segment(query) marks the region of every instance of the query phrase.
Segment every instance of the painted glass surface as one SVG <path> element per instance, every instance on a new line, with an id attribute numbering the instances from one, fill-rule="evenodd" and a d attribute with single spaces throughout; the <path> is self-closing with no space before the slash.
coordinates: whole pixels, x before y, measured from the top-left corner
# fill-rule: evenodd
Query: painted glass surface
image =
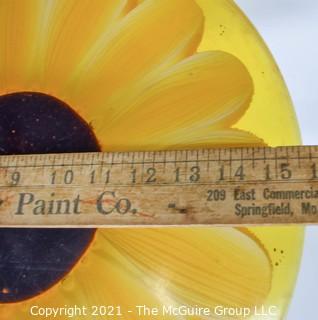
<path id="1" fill-rule="evenodd" d="M 288 93 L 277 67 L 264 43 L 248 20 L 231 0 L 75 0 L 44 1 L 40 0 L 0 0 L 0 104 L 3 118 L 0 145 L 1 153 L 8 153 L 13 140 L 17 145 L 16 153 L 54 151 L 59 142 L 60 152 L 76 151 L 72 142 L 78 135 L 75 126 L 90 145 L 77 145 L 77 150 L 149 150 L 222 146 L 277 145 L 296 144 L 300 142 L 297 124 Z M 73 237 L 55 230 L 41 236 L 30 229 L 25 236 L 18 230 L 10 234 L 12 242 L 1 229 L 0 274 L 0 316 L 2 320 L 21 319 L 35 319 L 30 314 L 30 306 L 60 307 L 78 305 L 120 305 L 123 311 L 122 319 L 132 319 L 125 311 L 137 305 L 159 306 L 168 305 L 247 307 L 277 305 L 279 313 L 270 319 L 281 319 L 291 297 L 300 259 L 304 229 L 293 227 L 267 227 L 261 228 L 115 229 L 86 232 L 79 230 Z M 60 262 L 51 257 L 43 268 L 58 271 L 51 281 L 29 281 L 41 271 L 41 260 L 34 266 L 30 257 L 12 253 L 25 239 L 29 240 L 29 254 L 38 257 L 37 249 L 47 260 L 46 252 L 62 251 Z M 55 135 L 68 125 L 72 134 L 64 134 L 57 144 Z M 53 133 L 43 145 L 43 134 L 52 127 Z M 13 264 L 17 271 L 17 277 L 6 277 Z M 73 255 L 68 263 L 62 263 L 71 251 Z M 37 132 L 30 141 L 29 132 Z M 41 106 L 45 106 L 45 112 L 38 111 Z M 33 287 L 23 285 L 27 282 L 33 283 Z M 47 120 L 54 113 L 54 121 Z M 167 315 L 163 319 L 177 319 Z M 67 117 L 63 110 L 70 109 Z"/>

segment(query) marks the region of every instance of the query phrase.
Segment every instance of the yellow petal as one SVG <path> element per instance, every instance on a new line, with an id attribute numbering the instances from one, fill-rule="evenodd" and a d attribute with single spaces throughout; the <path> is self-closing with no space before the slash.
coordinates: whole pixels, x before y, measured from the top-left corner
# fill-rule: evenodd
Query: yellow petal
<path id="1" fill-rule="evenodd" d="M 102 43 L 111 26 L 117 22 L 127 14 L 136 4 L 136 0 L 83 0 L 79 1 L 59 0 L 57 1 L 60 7 L 64 1 L 64 7 L 67 5 L 70 9 L 61 8 L 62 13 L 56 12 L 58 18 L 53 21 L 53 28 L 49 28 L 47 36 L 48 40 L 45 73 L 47 78 L 45 80 L 45 86 L 49 88 L 58 88 L 65 89 L 66 81 L 76 73 L 78 66 L 89 50 L 93 46 L 97 43 Z"/>
<path id="2" fill-rule="evenodd" d="M 191 54 L 195 51 L 201 37 L 202 31 L 203 17 L 200 9 L 194 0 L 150 0 L 143 2 L 133 10 L 107 34 L 102 43 L 98 42 L 90 49 L 84 59 L 78 66 L 76 75 L 71 78 L 68 87 L 68 93 L 75 100 L 84 105 L 90 115 L 95 114 L 98 110 L 98 116 L 105 115 L 108 119 L 111 115 L 111 109 L 113 105 L 109 106 L 107 102 L 113 94 L 125 98 L 130 86 L 135 86 L 136 82 L 157 73 L 161 70 Z M 129 90 L 135 92 L 134 88 Z"/>
<path id="3" fill-rule="evenodd" d="M 14 0 L 10 1 L 1 1 L 0 4 L 0 92 L 1 95 L 10 91 L 18 91 L 22 88 L 27 86 L 27 73 L 28 67 L 26 62 L 30 60 L 30 53 L 28 49 L 30 44 L 32 47 L 32 35 L 35 31 L 35 23 L 37 15 L 40 11 L 40 1 L 34 0 L 29 1 L 21 0 Z"/>
<path id="4" fill-rule="evenodd" d="M 114 111 L 111 119 L 101 118 L 101 127 L 97 127 L 97 132 L 108 137 L 105 141 L 113 146 L 126 144 L 129 140 L 138 145 L 145 145 L 146 141 L 161 141 L 162 137 L 173 132 L 184 131 L 193 132 L 207 128 L 214 129 L 228 128 L 241 117 L 249 105 L 253 91 L 252 79 L 244 65 L 232 55 L 222 52 L 208 52 L 194 55 L 174 66 L 160 76 L 154 83 L 150 83 L 149 87 L 145 88 L 143 94 L 138 96 L 123 109 L 123 105 Z"/>
<path id="5" fill-rule="evenodd" d="M 121 230 L 109 230 L 102 232 L 118 251 L 118 255 L 122 255 L 134 264 L 140 271 L 149 288 L 149 294 L 155 294 L 163 300 L 167 299 L 176 303 L 182 301 L 182 304 L 209 306 L 221 305 L 228 306 L 247 306 L 258 305 L 264 301 L 270 289 L 271 283 L 271 264 L 267 254 L 258 242 L 237 230 L 232 228 L 198 228 L 170 229 Z"/>
<path id="6" fill-rule="evenodd" d="M 22 319 L 28 320 L 34 318 L 30 313 L 30 308 L 35 305 L 45 307 L 84 305 L 106 305 L 120 305 L 125 311 L 133 308 L 137 305 L 145 305 L 157 307 L 166 304 L 170 305 L 185 304 L 212 307 L 216 305 L 231 306 L 253 306 L 261 304 L 266 298 L 271 286 L 272 267 L 266 251 L 256 238 L 233 228 L 203 228 L 163 229 L 102 229 L 98 230 L 95 240 L 79 263 L 74 268 L 62 281 L 46 292 L 34 298 L 20 303 L 0 305 L 1 320 Z M 124 312 L 123 319 L 131 319 L 131 315 Z M 179 317 L 169 316 L 164 319 L 179 319 Z"/>
<path id="7" fill-rule="evenodd" d="M 136 4 L 136 0 L 62 0 L 54 1 L 32 0 L 0 1 L 0 37 L 1 41 L 0 48 L 0 64 L 2 87 L 4 91 L 12 91 L 35 90 L 53 94 L 62 99 L 61 92 L 61 87 L 65 87 L 65 82 L 71 75 L 87 50 L 96 42 L 100 35 L 108 30 L 110 25 L 119 19 Z"/>
<path id="8" fill-rule="evenodd" d="M 185 130 L 182 132 L 175 132 L 170 135 L 168 135 L 161 141 L 166 141 L 166 145 L 161 146 L 165 149 L 193 148 L 197 148 L 218 147 L 236 147 L 259 146 L 264 146 L 265 142 L 253 134 L 249 132 L 237 129 L 227 129 L 215 130 L 209 128 L 205 128 L 207 129 L 194 131 L 189 130 Z"/>
<path id="9" fill-rule="evenodd" d="M 249 132 L 237 129 L 219 129 L 215 130 L 212 128 L 207 128 L 194 130 L 191 128 L 177 131 L 177 130 L 158 139 L 153 139 L 149 138 L 137 143 L 133 140 L 127 139 L 123 144 L 112 144 L 106 139 L 104 149 L 106 151 L 137 151 L 166 150 L 170 149 L 170 150 L 203 148 L 224 147 L 238 147 L 261 146 L 267 145 L 264 141 L 253 134 Z"/>
<path id="10" fill-rule="evenodd" d="M 118 318 L 125 320 L 131 320 L 131 315 L 126 311 L 142 304 L 155 306 L 161 304 L 159 300 L 142 281 L 147 277 L 143 277 L 133 263 L 120 254 L 104 236 L 105 230 L 98 230 L 95 239 L 85 254 L 65 278 L 47 291 L 31 299 L 17 303 L 11 304 L 0 304 L 0 310 L 1 320 L 32 320 L 36 317 L 29 312 L 33 306 L 46 307 L 72 307 L 76 305 L 80 307 L 86 306 L 88 319 L 93 319 L 93 316 L 88 316 L 92 314 L 93 310 L 92 306 L 121 306 L 123 315 Z M 68 315 L 61 315 L 58 319 L 69 319 Z"/>

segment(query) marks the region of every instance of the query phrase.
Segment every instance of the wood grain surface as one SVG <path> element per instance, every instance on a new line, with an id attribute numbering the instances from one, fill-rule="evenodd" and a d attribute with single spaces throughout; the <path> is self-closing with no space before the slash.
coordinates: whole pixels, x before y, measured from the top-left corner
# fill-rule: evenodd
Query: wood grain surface
<path id="1" fill-rule="evenodd" d="M 289 224 L 318 224 L 318 147 L 314 146 L 273 147 L 231 148 L 145 152 L 89 153 L 81 153 L 5 156 L 0 156 L 0 226 L 5 227 L 103 227 L 185 226 L 198 225 L 203 226 Z"/>

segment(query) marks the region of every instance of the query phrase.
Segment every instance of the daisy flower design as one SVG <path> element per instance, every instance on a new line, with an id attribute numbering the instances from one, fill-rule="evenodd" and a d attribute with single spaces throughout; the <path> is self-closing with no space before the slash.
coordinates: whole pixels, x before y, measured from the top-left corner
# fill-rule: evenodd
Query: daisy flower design
<path id="1" fill-rule="evenodd" d="M 0 154 L 105 151 L 130 151 L 208 147 L 262 145 L 276 142 L 262 132 L 262 121 L 251 106 L 263 105 L 275 97 L 287 111 L 289 101 L 278 71 L 256 33 L 231 0 L 223 0 L 0 0 Z M 31 306 L 113 305 L 127 311 L 137 305 L 159 306 L 168 305 L 247 307 L 276 304 L 278 308 L 277 320 L 284 314 L 294 284 L 302 243 L 302 228 L 235 228 L 81 229 L 0 229 L 0 320 L 35 319 L 30 313 Z M 246 39 L 237 55 L 223 43 L 237 44 L 237 39 Z M 258 64 L 267 69 L 256 76 L 253 67 L 259 49 Z M 121 319 L 131 319 L 124 310 Z M 292 129 L 293 125 L 286 125 L 286 133 Z M 257 49 L 249 49 L 253 40 Z M 269 115 L 265 111 L 264 124 Z M 164 319 L 177 319 L 174 315 Z M 59 319 L 68 319 L 66 314 Z"/>

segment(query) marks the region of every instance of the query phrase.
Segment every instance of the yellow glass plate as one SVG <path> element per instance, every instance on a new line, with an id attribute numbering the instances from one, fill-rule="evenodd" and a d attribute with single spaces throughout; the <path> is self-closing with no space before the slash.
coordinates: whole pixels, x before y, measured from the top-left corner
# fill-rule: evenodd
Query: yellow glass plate
<path id="1" fill-rule="evenodd" d="M 198 50 L 217 49 L 232 53 L 244 62 L 253 78 L 255 93 L 250 108 L 235 126 L 251 132 L 263 138 L 266 143 L 271 146 L 298 145 L 301 141 L 298 125 L 293 108 L 291 99 L 278 67 L 266 45 L 251 23 L 232 0 L 197 0 L 198 4 L 202 7 L 207 18 L 203 39 Z M 292 294 L 301 256 L 304 231 L 302 227 L 259 227 L 250 229 L 262 242 L 268 250 L 273 266 L 273 273 L 272 288 L 267 300 L 267 305 L 275 305 L 279 306 L 281 317 L 285 312 Z"/>
<path id="2" fill-rule="evenodd" d="M 35 91 L 51 95 L 66 102 L 90 124 L 104 150 L 146 150 L 224 145 L 277 145 L 296 144 L 300 142 L 299 132 L 289 96 L 278 69 L 265 45 L 253 27 L 232 1 L 228 0 L 61 0 L 53 1 L 31 0 L 1 0 L 0 5 L 0 94 L 24 91 Z M 256 319 L 281 319 L 291 298 L 300 260 L 304 228 L 290 227 L 245 228 L 231 228 L 143 229 L 130 229 L 98 230 L 94 240 L 80 260 L 63 280 L 41 294 L 23 302 L 0 305 L 1 320 L 22 319 L 35 319 L 30 313 L 31 306 L 36 314 L 38 307 L 91 306 L 113 305 L 122 307 L 122 319 L 132 319 L 128 311 L 137 305 L 160 306 L 165 305 L 214 306 L 234 307 L 277 306 L 277 315 L 269 318 L 264 316 Z M 182 316 L 166 315 L 157 318 L 168 319 L 184 318 Z M 59 319 L 68 319 L 64 313 Z M 142 315 L 139 319 L 150 318 Z M 91 314 L 88 319 L 96 318 Z"/>

